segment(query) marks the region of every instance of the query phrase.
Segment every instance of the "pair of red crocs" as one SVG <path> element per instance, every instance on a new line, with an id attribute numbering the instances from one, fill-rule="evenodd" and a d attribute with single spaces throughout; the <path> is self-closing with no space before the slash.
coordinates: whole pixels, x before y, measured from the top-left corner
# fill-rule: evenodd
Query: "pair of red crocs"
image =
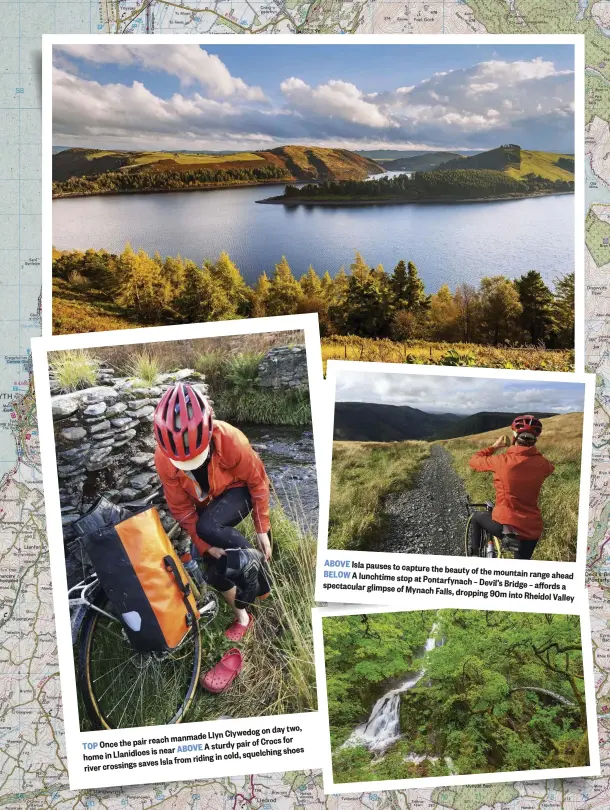
<path id="1" fill-rule="evenodd" d="M 209 692 L 217 694 L 227 690 L 241 671 L 243 667 L 243 657 L 239 649 L 233 648 L 222 656 L 219 662 L 200 678 L 200 685 Z M 249 624 L 244 626 L 235 621 L 225 632 L 225 636 L 231 641 L 236 642 L 241 641 L 253 624 L 253 617 L 249 614 Z"/>

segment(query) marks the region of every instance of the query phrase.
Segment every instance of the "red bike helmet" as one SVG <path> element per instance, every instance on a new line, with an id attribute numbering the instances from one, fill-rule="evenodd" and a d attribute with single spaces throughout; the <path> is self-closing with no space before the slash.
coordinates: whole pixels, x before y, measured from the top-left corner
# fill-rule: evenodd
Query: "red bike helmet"
<path id="1" fill-rule="evenodd" d="M 206 453 L 209 447 L 213 429 L 213 411 L 206 397 L 190 384 L 178 382 L 163 395 L 155 410 L 153 420 L 153 429 L 158 444 L 163 453 L 180 468 L 187 469 L 198 466 L 195 462 L 199 456 Z"/>
<path id="2" fill-rule="evenodd" d="M 515 434 L 519 435 L 523 433 L 529 433 L 536 437 L 539 437 L 542 431 L 542 424 L 539 419 L 532 415 L 522 415 L 515 418 L 512 423 L 511 427 Z"/>

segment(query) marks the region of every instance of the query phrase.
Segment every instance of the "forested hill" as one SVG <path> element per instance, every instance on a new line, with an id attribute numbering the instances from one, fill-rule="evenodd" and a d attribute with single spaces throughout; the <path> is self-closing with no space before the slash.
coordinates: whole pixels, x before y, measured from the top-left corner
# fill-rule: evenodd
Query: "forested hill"
<path id="1" fill-rule="evenodd" d="M 443 170 L 451 170 L 455 169 L 468 170 L 487 169 L 501 171 L 516 179 L 523 179 L 532 174 L 553 181 L 557 180 L 574 181 L 574 156 L 568 154 L 530 150 L 526 150 L 515 144 L 509 144 L 471 156 L 452 159 L 442 164 Z"/>
<path id="2" fill-rule="evenodd" d="M 301 146 L 284 146 L 268 151 L 218 154 L 180 152 L 136 152 L 83 149 L 67 149 L 53 155 L 53 196 L 72 196 L 143 191 L 169 191 L 175 189 L 222 186 L 271 182 L 344 180 L 363 180 L 371 174 L 379 174 L 384 170 L 371 160 L 348 150 Z"/>
<path id="3" fill-rule="evenodd" d="M 492 412 L 484 411 L 465 416 L 448 413 L 437 414 L 406 406 L 400 406 L 372 403 L 350 402 L 337 402 L 335 406 L 334 439 L 342 441 L 375 442 L 388 442 L 426 439 L 430 441 L 460 437 L 508 428 L 517 414 L 513 412 Z M 542 419 L 557 416 L 549 412 L 534 412 L 535 417 Z"/>
<path id="4" fill-rule="evenodd" d="M 303 202 L 315 204 L 339 204 L 354 205 L 384 202 L 401 203 L 434 202 L 458 202 L 513 199 L 556 193 L 573 193 L 575 181 L 558 179 L 553 181 L 534 174 L 518 179 L 503 171 L 484 169 L 463 170 L 459 169 L 448 170 L 443 167 L 438 170 L 414 173 L 411 177 L 405 174 L 389 177 L 385 176 L 367 181 L 330 181 L 298 187 L 287 185 L 283 196 L 269 198 L 260 202 L 293 205 Z"/>

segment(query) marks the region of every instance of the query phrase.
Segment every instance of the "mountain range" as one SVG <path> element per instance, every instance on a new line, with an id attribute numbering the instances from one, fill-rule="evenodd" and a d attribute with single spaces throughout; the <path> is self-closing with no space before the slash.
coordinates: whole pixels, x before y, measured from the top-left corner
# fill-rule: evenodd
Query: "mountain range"
<path id="1" fill-rule="evenodd" d="M 454 438 L 505 428 L 510 425 L 517 412 L 495 412 L 483 411 L 468 415 L 460 415 L 449 413 L 430 413 L 408 406 L 400 406 L 372 403 L 350 402 L 336 402 L 335 407 L 334 432 L 334 441 L 363 441 L 386 442 L 412 440 L 434 440 Z M 535 412 L 534 415 L 541 419 L 558 415 L 551 412 Z"/>

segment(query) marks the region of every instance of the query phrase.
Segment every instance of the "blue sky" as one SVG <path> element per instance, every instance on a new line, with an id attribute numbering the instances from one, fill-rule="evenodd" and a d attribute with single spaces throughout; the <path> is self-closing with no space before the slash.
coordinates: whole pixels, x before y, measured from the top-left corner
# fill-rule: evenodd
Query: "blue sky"
<path id="1" fill-rule="evenodd" d="M 123 148 L 162 148 L 223 149 L 269 148 L 287 143 L 369 148 L 452 149 L 491 148 L 511 139 L 525 148 L 573 151 L 573 47 L 565 45 L 276 45 L 113 45 L 99 44 L 54 47 L 54 143 Z M 138 127 L 123 114 L 125 104 L 138 115 Z"/>
<path id="2" fill-rule="evenodd" d="M 482 411 L 526 413 L 531 411 L 556 413 L 581 412 L 584 407 L 584 385 L 580 383 L 535 381 L 508 381 L 496 378 L 450 377 L 429 375 L 368 373 L 344 371 L 337 375 L 336 401 L 376 403 L 409 406 L 430 413 L 451 413 L 466 415 Z"/>

